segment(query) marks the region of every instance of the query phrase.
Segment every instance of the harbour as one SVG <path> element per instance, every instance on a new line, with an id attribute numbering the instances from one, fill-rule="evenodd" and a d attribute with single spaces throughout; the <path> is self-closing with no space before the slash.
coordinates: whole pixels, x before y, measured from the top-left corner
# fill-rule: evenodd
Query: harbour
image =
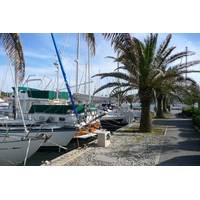
<path id="1" fill-rule="evenodd" d="M 95 140 L 96 140 L 97 137 L 93 136 L 95 137 L 92 137 L 84 139 L 77 139 L 75 138 L 70 141 L 68 145 L 64 147 L 65 149 L 61 148 L 57 146 L 49 148 L 44 148 L 46 147 L 41 148 L 32 156 L 26 161 L 26 166 L 39 166 L 43 164 L 47 163 L 52 160 L 78 148 L 82 148 L 83 147 L 89 143 Z M 22 163 L 17 166 L 24 166 L 24 163 Z"/>
<path id="2" fill-rule="evenodd" d="M 171 109 L 167 101 L 167 95 L 164 90 L 158 86 L 163 84 L 161 82 L 157 85 L 156 77 L 163 76 L 163 72 L 158 76 L 153 76 L 155 79 L 151 86 L 147 85 L 141 87 L 139 79 L 146 76 L 140 76 L 135 79 L 132 79 L 130 68 L 127 67 L 128 75 L 120 71 L 112 73 L 101 73 L 93 75 L 90 74 L 90 54 L 95 54 L 95 40 L 89 40 L 87 46 L 92 45 L 90 49 L 87 53 L 88 62 L 86 66 L 85 71 L 82 75 L 85 79 L 83 83 L 79 83 L 79 46 L 80 34 L 78 34 L 77 45 L 76 74 L 76 79 L 75 91 L 71 91 L 72 86 L 69 84 L 66 71 L 63 64 L 63 59 L 53 33 L 50 34 L 56 54 L 56 59 L 53 63 L 56 70 L 53 89 L 49 89 L 52 79 L 46 75 L 29 75 L 23 84 L 24 74 L 20 77 L 17 67 L 14 68 L 14 86 L 11 94 L 7 101 L 9 107 L 0 109 L 0 113 L 6 117 L 1 119 L 0 124 L 1 141 L 0 146 L 1 153 L 0 156 L 0 165 L 4 166 L 11 165 L 39 166 L 47 163 L 63 155 L 72 151 L 87 147 L 96 141 L 94 135 L 98 137 L 97 146 L 106 147 L 110 140 L 111 135 L 121 135 L 120 131 L 123 127 L 127 127 L 131 124 L 136 125 L 139 118 L 140 124 L 137 128 L 140 132 L 152 132 L 152 117 L 164 118 L 164 112 L 168 113 Z M 91 95 L 91 86 L 94 86 L 90 79 L 98 76 L 102 78 L 107 77 L 113 77 L 119 80 L 113 83 L 106 83 L 93 91 Z M 131 34 L 126 34 L 114 33 L 112 42 L 118 43 L 121 37 L 127 41 L 131 38 Z M 17 43 L 18 47 L 22 50 L 20 64 L 24 71 L 25 65 L 21 41 L 18 39 Z M 98 96 L 97 94 L 105 88 L 115 87 L 105 95 Z M 61 72 L 65 87 L 63 91 L 59 86 L 59 74 Z M 157 38 L 159 34 L 150 34 L 147 39 Z M 84 94 L 79 92 L 81 85 L 84 85 Z M 117 69 L 119 69 L 119 62 L 123 62 L 115 58 L 117 63 Z M 86 34 L 86 37 L 90 37 L 94 38 L 93 34 Z M 103 34 L 108 39 L 112 37 L 108 34 Z M 13 36 L 5 33 L 1 37 Z M 171 34 L 169 34 L 166 40 L 171 40 Z M 122 91 L 123 87 L 127 88 L 126 92 Z M 133 94 L 133 90 L 137 90 L 137 93 Z M 125 84 L 127 76 L 129 81 Z M 139 57 L 134 52 L 133 56 Z M 19 38 L 19 34 L 13 35 Z M 163 71 L 158 68 L 158 72 Z M 3 101 L 1 106 L 5 106 Z M 157 40 L 149 40 L 151 42 Z M 134 76 L 138 76 L 137 72 Z M 33 82 L 33 86 L 29 85 Z M 144 81 L 145 85 L 148 82 Z M 151 71 L 151 64 L 149 68 Z M 121 83 L 119 79 L 123 80 Z M 125 79 L 120 77 L 126 77 Z"/>

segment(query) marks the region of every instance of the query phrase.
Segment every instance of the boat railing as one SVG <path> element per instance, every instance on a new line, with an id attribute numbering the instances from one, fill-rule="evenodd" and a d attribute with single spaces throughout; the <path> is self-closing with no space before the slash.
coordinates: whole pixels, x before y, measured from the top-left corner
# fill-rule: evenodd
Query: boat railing
<path id="1" fill-rule="evenodd" d="M 38 85 L 38 90 L 45 81 L 45 79 L 49 79 L 47 83 L 45 83 L 45 86 L 43 90 L 46 90 L 52 81 L 52 78 L 49 77 L 45 75 L 29 75 L 25 82 L 24 81 L 23 88 L 27 83 L 27 86 L 29 82 L 36 81 L 41 83 Z M 39 78 L 30 78 L 32 77 L 41 77 Z"/>

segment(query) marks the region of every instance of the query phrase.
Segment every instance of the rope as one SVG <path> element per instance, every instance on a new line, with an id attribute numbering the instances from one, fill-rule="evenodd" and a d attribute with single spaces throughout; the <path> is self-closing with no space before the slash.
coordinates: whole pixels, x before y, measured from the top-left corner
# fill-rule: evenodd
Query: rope
<path id="1" fill-rule="evenodd" d="M 49 140 L 47 141 L 63 149 L 68 150 L 68 148 L 66 148 L 56 143 Z"/>
<path id="2" fill-rule="evenodd" d="M 28 154 L 29 151 L 31 138 L 29 138 L 28 144 L 26 152 L 26 155 L 24 161 L 24 167 L 26 164 L 26 162 Z"/>

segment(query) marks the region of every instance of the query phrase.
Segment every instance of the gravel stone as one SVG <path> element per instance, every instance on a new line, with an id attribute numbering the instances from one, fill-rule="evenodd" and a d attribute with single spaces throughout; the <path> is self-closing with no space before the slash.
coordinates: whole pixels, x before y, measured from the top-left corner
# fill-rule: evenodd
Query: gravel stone
<path id="1" fill-rule="evenodd" d="M 97 146 L 97 140 L 93 141 L 83 148 L 79 148 L 65 154 L 53 160 L 48 163 L 44 163 L 43 166 L 154 166 L 157 164 L 163 142 L 165 136 L 160 134 L 140 133 L 122 132 L 126 127 L 123 129 L 121 129 L 113 133 L 110 138 L 110 144 L 106 147 L 101 147 Z M 154 120 L 154 127 L 157 127 L 165 129 L 169 120 Z M 130 125 L 127 127 L 134 126 L 139 126 L 135 123 Z"/>

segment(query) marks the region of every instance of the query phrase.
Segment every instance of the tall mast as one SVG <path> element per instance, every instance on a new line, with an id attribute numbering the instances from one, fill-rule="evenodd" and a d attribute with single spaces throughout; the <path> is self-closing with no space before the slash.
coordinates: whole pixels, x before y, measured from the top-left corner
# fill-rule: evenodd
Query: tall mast
<path id="1" fill-rule="evenodd" d="M 56 93 L 56 99 L 60 98 L 59 97 L 59 88 L 58 90 L 59 86 L 59 66 L 58 62 L 54 62 L 54 64 L 57 69 L 57 80 Z"/>
<path id="2" fill-rule="evenodd" d="M 78 33 L 77 40 L 77 59 L 75 60 L 76 62 L 76 93 L 78 93 L 78 76 L 79 62 L 80 47 L 80 33 Z"/>
<path id="3" fill-rule="evenodd" d="M 13 107 L 14 119 L 16 120 L 18 117 L 18 106 L 19 108 L 18 103 L 18 75 L 17 71 L 18 73 L 16 66 L 15 68 L 15 92 L 14 103 Z"/>
<path id="4" fill-rule="evenodd" d="M 54 37 L 53 33 L 51 33 L 51 35 L 53 42 L 56 52 L 58 59 L 61 69 L 65 83 L 69 94 L 72 105 L 77 119 L 78 119 L 78 112 L 77 112 L 73 97 L 72 98 L 72 94 L 67 80 L 66 73 L 65 73 L 63 65 L 61 59 L 60 55 L 58 51 L 56 43 Z"/>
<path id="5" fill-rule="evenodd" d="M 89 47 L 89 43 L 88 45 L 88 83 L 89 85 L 88 90 L 89 100 L 89 104 L 91 100 L 90 93 L 90 56 Z"/>
<path id="6" fill-rule="evenodd" d="M 85 66 L 85 79 L 84 90 L 84 94 L 86 94 L 86 90 L 87 78 L 87 63 Z"/>
<path id="7" fill-rule="evenodd" d="M 118 93 L 118 107 L 120 107 L 120 95 Z M 118 72 L 119 74 L 119 60 L 117 63 Z M 117 57 L 119 58 L 119 53 L 118 51 Z M 119 82 L 119 77 L 117 80 L 118 84 Z M 119 93 L 119 88 L 118 91 Z"/>
<path id="8" fill-rule="evenodd" d="M 185 77 L 187 80 L 187 54 L 188 48 L 186 46 L 186 72 Z"/>

